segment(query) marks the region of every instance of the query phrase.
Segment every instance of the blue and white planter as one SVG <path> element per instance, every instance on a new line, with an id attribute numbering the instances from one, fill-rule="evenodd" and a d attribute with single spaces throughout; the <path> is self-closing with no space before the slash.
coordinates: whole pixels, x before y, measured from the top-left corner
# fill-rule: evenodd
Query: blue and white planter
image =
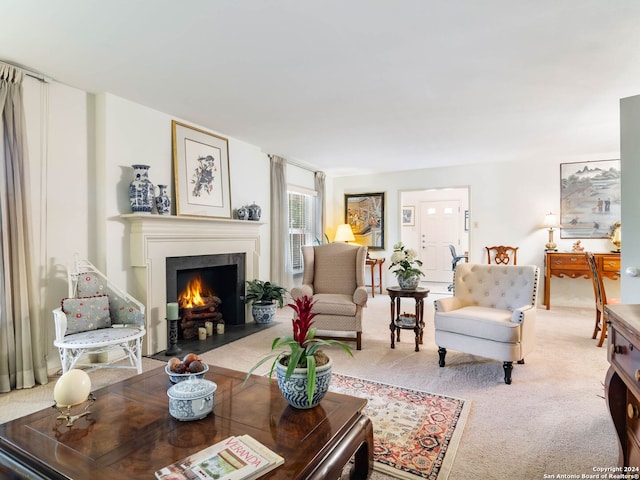
<path id="1" fill-rule="evenodd" d="M 279 387 L 283 396 L 291 406 L 300 409 L 308 409 L 317 406 L 321 401 L 329 389 L 332 373 L 332 367 L 333 363 L 331 358 L 327 364 L 317 367 L 316 372 L 316 389 L 311 403 L 309 404 L 307 392 L 308 380 L 308 373 L 306 368 L 296 368 L 288 379 L 285 379 L 287 370 L 287 366 L 282 365 L 279 360 L 276 364 L 276 375 Z"/>
<path id="2" fill-rule="evenodd" d="M 397 280 L 400 287 L 404 290 L 415 290 L 418 286 L 421 278 L 417 275 L 411 276 L 406 278 L 401 275 L 397 275 Z"/>
<path id="3" fill-rule="evenodd" d="M 267 324 L 272 322 L 275 316 L 277 309 L 277 305 L 274 303 L 263 304 L 257 303 L 252 303 L 252 315 L 256 323 L 261 324 Z"/>

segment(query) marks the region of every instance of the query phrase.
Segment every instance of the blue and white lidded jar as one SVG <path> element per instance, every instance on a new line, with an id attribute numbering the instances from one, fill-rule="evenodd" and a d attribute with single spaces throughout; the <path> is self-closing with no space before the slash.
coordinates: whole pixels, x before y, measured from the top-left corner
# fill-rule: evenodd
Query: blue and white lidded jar
<path id="1" fill-rule="evenodd" d="M 259 221 L 261 216 L 261 207 L 254 203 L 247 207 L 249 214 L 249 215 L 248 219 L 251 220 L 255 221 Z"/>
<path id="2" fill-rule="evenodd" d="M 158 215 L 170 215 L 171 209 L 171 200 L 167 193 L 167 185 L 158 184 L 159 195 L 155 199 L 156 207 Z"/>
<path id="3" fill-rule="evenodd" d="M 134 172 L 134 179 L 129 186 L 129 198 L 132 210 L 135 213 L 151 213 L 154 201 L 154 186 L 149 180 L 148 175 L 149 165 L 132 165 Z"/>

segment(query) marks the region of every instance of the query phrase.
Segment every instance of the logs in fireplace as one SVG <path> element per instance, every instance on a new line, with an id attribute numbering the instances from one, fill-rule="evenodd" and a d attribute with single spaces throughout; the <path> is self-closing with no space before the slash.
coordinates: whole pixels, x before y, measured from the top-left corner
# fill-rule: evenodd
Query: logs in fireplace
<path id="1" fill-rule="evenodd" d="M 223 323 L 223 315 L 219 308 L 222 302 L 218 296 L 213 295 L 201 297 L 203 305 L 194 305 L 193 307 L 181 308 L 181 319 L 180 326 L 182 334 L 182 338 L 187 339 L 198 337 L 198 327 L 205 327 L 205 322 L 209 321 L 213 323 L 214 332 L 218 323 Z"/>

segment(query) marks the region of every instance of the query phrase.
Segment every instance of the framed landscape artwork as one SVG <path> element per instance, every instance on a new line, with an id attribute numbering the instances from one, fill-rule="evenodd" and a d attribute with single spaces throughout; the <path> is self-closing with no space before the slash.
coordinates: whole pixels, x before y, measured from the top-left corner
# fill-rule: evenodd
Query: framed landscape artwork
<path id="1" fill-rule="evenodd" d="M 183 124 L 174 120 L 172 124 L 173 155 L 175 179 L 176 203 L 176 211 L 178 215 L 231 218 L 228 143 L 226 138 Z"/>
<path id="2" fill-rule="evenodd" d="M 572 239 L 609 238 L 614 224 L 620 220 L 621 210 L 620 177 L 620 160 L 605 160 L 585 162 L 560 164 L 560 175 L 561 181 L 560 196 L 561 200 L 560 211 L 560 228 L 561 238 Z"/>
<path id="3" fill-rule="evenodd" d="M 345 194 L 345 222 L 351 226 L 354 235 L 358 244 L 367 246 L 372 250 L 377 250 L 384 249 L 384 193 L 366 193 L 364 194 Z"/>

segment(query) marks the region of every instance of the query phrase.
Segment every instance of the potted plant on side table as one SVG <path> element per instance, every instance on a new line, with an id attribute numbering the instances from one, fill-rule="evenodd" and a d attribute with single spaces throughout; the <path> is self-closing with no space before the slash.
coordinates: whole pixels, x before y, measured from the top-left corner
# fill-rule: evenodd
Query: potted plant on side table
<path id="1" fill-rule="evenodd" d="M 283 308 L 287 291 L 284 287 L 279 286 L 271 282 L 255 279 L 247 282 L 247 290 L 245 298 L 245 303 L 252 303 L 252 314 L 256 323 L 262 324 L 271 323 L 275 315 L 277 308 Z"/>
<path id="2" fill-rule="evenodd" d="M 425 274 L 417 267 L 423 266 L 423 262 L 418 257 L 417 252 L 413 249 L 408 248 L 401 242 L 394 244 L 394 251 L 391 257 L 391 264 L 389 267 L 395 273 L 399 285 L 402 289 L 411 290 L 416 289 L 420 281 L 420 276 Z"/>
<path id="3" fill-rule="evenodd" d="M 255 364 L 247 374 L 245 382 L 256 369 L 268 361 L 273 359 L 269 374 L 270 379 L 275 369 L 279 388 L 287 401 L 293 407 L 303 409 L 311 408 L 318 405 L 328 390 L 331 378 L 332 360 L 319 348 L 323 346 L 336 345 L 344 349 L 349 355 L 353 356 L 350 347 L 341 341 L 326 339 L 320 339 L 315 337 L 317 329 L 313 327 L 313 319 L 316 314 L 311 312 L 314 303 L 312 297 L 304 295 L 288 305 L 295 311 L 295 316 L 292 321 L 293 331 L 293 336 L 278 337 L 273 340 L 271 348 L 272 352 Z M 289 351 L 278 350 L 288 347 Z"/>

